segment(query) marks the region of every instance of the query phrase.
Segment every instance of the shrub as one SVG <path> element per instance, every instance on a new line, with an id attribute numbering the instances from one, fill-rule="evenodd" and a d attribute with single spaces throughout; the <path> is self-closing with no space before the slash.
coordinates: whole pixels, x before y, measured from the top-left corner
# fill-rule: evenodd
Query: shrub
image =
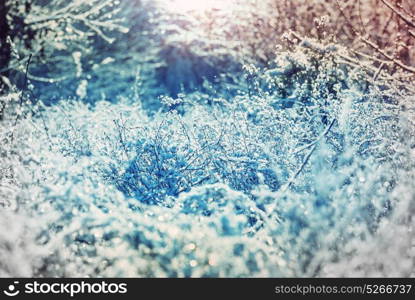
<path id="1" fill-rule="evenodd" d="M 268 66 L 260 63 L 244 65 L 245 76 L 233 81 L 235 90 L 214 92 L 205 81 L 205 90 L 157 99 L 159 109 L 149 114 L 143 98 L 137 97 L 87 103 L 65 99 L 47 108 L 40 102 L 32 103 L 27 87 L 24 94 L 8 94 L 3 98 L 14 103 L 6 107 L 4 119 L 0 124 L 0 168 L 1 222 L 19 238 L 16 242 L 6 233 L 0 235 L 0 255 L 14 258 L 0 263 L 0 273 L 6 276 L 144 276 L 159 277 L 376 276 L 413 276 L 413 263 L 414 161 L 414 96 L 401 71 L 394 69 L 400 62 L 393 59 L 385 69 L 377 66 L 377 60 L 356 61 L 353 51 L 323 33 L 327 25 L 309 29 L 310 17 L 294 21 L 298 31 L 287 34 Z M 309 3 L 287 1 L 281 8 L 301 6 L 298 15 L 306 14 Z M 314 14 L 328 7 L 326 2 L 320 2 L 309 13 Z M 223 79 L 221 88 L 232 82 Z M 349 26 L 355 26 L 355 20 L 348 20 Z"/>

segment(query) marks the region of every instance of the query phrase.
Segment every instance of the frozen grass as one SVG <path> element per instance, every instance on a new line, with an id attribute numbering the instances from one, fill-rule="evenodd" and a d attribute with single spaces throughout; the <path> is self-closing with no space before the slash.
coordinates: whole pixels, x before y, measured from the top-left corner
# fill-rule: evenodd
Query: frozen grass
<path id="1" fill-rule="evenodd" d="M 353 74 L 333 73 L 330 59 L 324 70 L 320 67 L 311 84 L 301 74 L 317 70 L 310 60 L 301 62 L 303 69 L 291 76 L 297 83 L 275 76 L 273 84 L 299 95 L 291 107 L 281 108 L 278 104 L 286 98 L 237 96 L 229 101 L 217 100 L 210 105 L 164 100 L 166 111 L 149 118 L 139 105 L 124 100 L 114 104 L 102 100 L 93 107 L 79 102 L 63 101 L 49 108 L 41 108 L 33 117 L 30 112 L 14 126 L 14 118 L 2 122 L 2 202 L 2 219 L 16 237 L 12 242 L 4 232 L 1 241 L 1 256 L 8 259 L 0 265 L 3 273 L 10 276 L 195 276 L 246 277 L 259 276 L 413 276 L 414 149 L 413 98 L 399 98 L 399 104 L 385 101 L 384 94 L 374 87 L 363 95 Z M 338 75 L 345 85 L 333 92 L 329 101 L 321 96 L 338 83 Z M 309 83 L 312 90 L 303 89 Z M 184 106 L 180 114 L 175 109 Z"/>
<path id="2" fill-rule="evenodd" d="M 206 277 L 367 276 L 414 276 L 415 151 L 415 99 L 403 73 L 374 68 L 373 60 L 356 62 L 353 53 L 333 40 L 322 36 L 323 18 L 313 30 L 298 26 L 300 32 L 317 38 L 302 38 L 293 32 L 285 36 L 287 47 L 278 47 L 273 62 L 269 57 L 276 48 L 261 48 L 264 52 L 249 55 L 236 47 L 231 51 L 212 37 L 223 37 L 236 30 L 225 26 L 220 34 L 212 30 L 211 39 L 185 44 L 180 26 L 176 33 L 160 37 L 166 48 L 159 53 L 167 62 L 178 50 L 180 55 L 163 70 L 169 74 L 163 96 L 158 98 L 146 92 L 152 85 L 141 84 L 150 78 L 137 78 L 136 83 L 118 82 L 103 71 L 111 69 L 118 56 L 96 67 L 106 81 L 95 82 L 83 73 L 82 55 L 72 52 L 79 74 L 76 85 L 71 86 L 84 101 L 64 99 L 47 107 L 37 99 L 30 84 L 22 91 L 1 96 L 6 108 L 0 128 L 0 276 Z M 116 91 L 127 86 L 133 90 L 131 98 L 122 93 L 112 100 L 109 92 L 98 101 L 89 101 L 90 89 L 108 81 L 115 84 L 104 87 Z M 267 42 L 271 39 L 275 24 L 269 23 L 261 38 L 255 39 L 246 32 L 239 32 L 245 41 Z M 243 64 L 238 55 L 248 58 L 241 74 L 234 71 Z M 174 20 L 185 27 L 190 21 L 176 15 Z M 253 10 L 248 5 L 240 13 Z M 252 50 L 260 48 L 260 44 L 252 44 Z M 178 64 L 177 59 L 186 59 L 184 64 Z M 191 22 L 203 23 L 203 18 Z M 199 70 L 199 75 L 188 70 Z"/>

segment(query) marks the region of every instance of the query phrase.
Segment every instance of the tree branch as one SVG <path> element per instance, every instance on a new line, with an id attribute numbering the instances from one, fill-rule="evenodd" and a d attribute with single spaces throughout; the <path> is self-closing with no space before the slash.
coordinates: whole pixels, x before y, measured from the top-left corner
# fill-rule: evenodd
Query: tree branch
<path id="1" fill-rule="evenodd" d="M 382 2 L 396 14 L 404 21 L 409 25 L 415 28 L 415 21 L 401 12 L 388 1 L 386 0 L 381 0 Z"/>
<path id="2" fill-rule="evenodd" d="M 362 36 L 359 36 L 360 40 L 367 45 L 371 47 L 377 52 L 383 56 L 387 59 L 394 63 L 398 66 L 404 70 L 415 74 L 415 68 L 407 65 L 405 64 L 401 61 L 388 54 L 377 45 L 373 42 L 367 39 Z"/>
<path id="3" fill-rule="evenodd" d="M 312 147 L 308 154 L 306 156 L 301 165 L 282 189 L 282 193 L 286 191 L 292 186 L 296 179 L 303 170 L 307 164 L 311 156 L 314 152 L 316 149 L 318 144 L 330 131 L 334 124 L 336 120 L 337 119 L 333 119 L 323 132 L 315 141 L 308 145 L 307 145 L 300 150 L 295 152 L 296 153 L 305 149 Z"/>

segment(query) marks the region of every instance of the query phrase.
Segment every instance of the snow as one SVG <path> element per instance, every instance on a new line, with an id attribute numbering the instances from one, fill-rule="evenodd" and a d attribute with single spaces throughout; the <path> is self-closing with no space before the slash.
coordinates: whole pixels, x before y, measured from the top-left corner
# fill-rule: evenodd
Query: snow
<path id="1" fill-rule="evenodd" d="M 144 1 L 142 8 L 122 0 L 120 14 L 128 19 L 125 24 L 116 19 L 117 13 L 110 10 L 113 1 L 96 1 L 96 8 L 81 5 L 80 18 L 87 20 L 85 31 L 90 37 L 89 43 L 74 24 L 58 45 L 49 40 L 47 50 L 57 55 L 50 58 L 57 65 L 45 66 L 35 60 L 29 69 L 35 75 L 57 78 L 64 73 L 70 80 L 47 84 L 30 79 L 31 89 L 15 90 L 0 97 L 7 110 L 0 124 L 0 228 L 0 276 L 12 277 L 41 276 L 56 277 L 261 277 L 414 276 L 414 210 L 415 150 L 414 96 L 409 90 L 400 89 L 384 74 L 378 75 L 383 84 L 377 84 L 366 68 L 344 63 L 344 56 L 350 54 L 343 46 L 310 37 L 299 43 L 273 49 L 275 56 L 271 60 L 268 49 L 257 55 L 238 48 L 250 32 L 241 31 L 241 40 L 227 41 L 244 23 L 226 10 L 205 8 L 199 15 L 213 13 L 217 19 L 186 15 L 182 9 L 173 12 L 160 1 Z M 78 0 L 56 7 L 49 3 L 54 16 L 72 13 L 83 0 Z M 37 5 L 29 22 L 41 22 L 48 14 Z M 255 1 L 239 7 L 242 17 Z M 318 26 L 328 26 L 331 17 L 323 17 Z M 268 4 L 263 2 L 258 14 L 260 20 Z M 117 25 L 131 28 L 114 34 Z M 98 24 L 91 19 L 94 14 L 100 15 Z M 209 20 L 222 26 L 207 27 Z M 250 40 L 259 49 L 259 39 Z M 65 56 L 60 51 L 66 47 L 69 54 Z M 69 42 L 77 35 L 75 44 Z M 113 39 L 112 45 L 103 42 Z"/>

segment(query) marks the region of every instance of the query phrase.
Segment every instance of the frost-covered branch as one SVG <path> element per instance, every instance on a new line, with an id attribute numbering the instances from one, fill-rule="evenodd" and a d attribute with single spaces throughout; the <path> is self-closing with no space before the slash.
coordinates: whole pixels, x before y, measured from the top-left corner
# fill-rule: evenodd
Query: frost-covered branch
<path id="1" fill-rule="evenodd" d="M 33 54 L 34 59 L 50 65 L 51 69 L 68 68 L 64 65 L 70 62 L 71 54 L 77 52 L 85 54 L 91 51 L 93 47 L 92 37 L 97 36 L 111 44 L 115 39 L 109 35 L 115 31 L 128 32 L 127 28 L 122 24 L 123 20 L 117 17 L 118 9 L 113 0 L 95 0 L 91 1 L 79 0 L 66 2 L 62 1 L 49 1 L 45 3 L 40 3 L 36 0 L 29 0 L 26 6 L 22 3 L 10 3 L 11 32 L 14 32 L 10 37 L 15 54 L 5 70 L 17 69 L 22 71 L 22 65 L 29 52 Z M 33 73 L 28 76 L 33 80 L 45 82 L 57 82 L 69 76 L 53 73 L 46 76 Z M 77 64 L 77 77 L 79 77 L 79 64 Z"/>
<path id="2" fill-rule="evenodd" d="M 387 0 L 381 0 L 382 2 L 404 21 L 405 21 L 405 23 L 415 28 L 415 21 L 413 18 L 413 17 L 407 15 L 403 12 L 399 10 L 394 6 Z"/>
<path id="3" fill-rule="evenodd" d="M 392 55 L 388 54 L 385 50 L 380 48 L 375 42 L 373 42 L 368 38 L 363 36 L 362 32 L 359 31 L 353 24 L 338 0 L 336 2 L 338 8 L 355 35 L 362 42 L 367 45 L 371 48 L 377 53 L 384 57 L 388 60 L 395 64 L 395 65 L 408 72 L 415 74 L 415 68 L 406 64 L 401 60 Z M 382 2 L 395 12 L 401 18 L 407 23 L 409 22 L 409 25 L 414 25 L 412 20 L 405 16 L 401 13 L 386 0 L 382 0 Z"/>
<path id="4" fill-rule="evenodd" d="M 385 58 L 389 60 L 404 70 L 409 72 L 415 74 L 415 68 L 407 65 L 405 64 L 400 60 L 388 54 L 377 45 L 373 42 L 362 36 L 360 36 L 360 40 L 371 47 L 372 48 L 378 53 L 385 57 Z"/>
<path id="5" fill-rule="evenodd" d="M 313 142 L 295 151 L 294 153 L 298 153 L 306 149 L 311 147 L 310 151 L 307 154 L 304 158 L 302 163 L 300 167 L 297 170 L 291 177 L 281 190 L 283 193 L 289 189 L 294 183 L 297 178 L 301 173 L 304 169 L 317 147 L 318 143 L 329 133 L 336 121 L 336 119 L 333 119 L 320 136 Z"/>

